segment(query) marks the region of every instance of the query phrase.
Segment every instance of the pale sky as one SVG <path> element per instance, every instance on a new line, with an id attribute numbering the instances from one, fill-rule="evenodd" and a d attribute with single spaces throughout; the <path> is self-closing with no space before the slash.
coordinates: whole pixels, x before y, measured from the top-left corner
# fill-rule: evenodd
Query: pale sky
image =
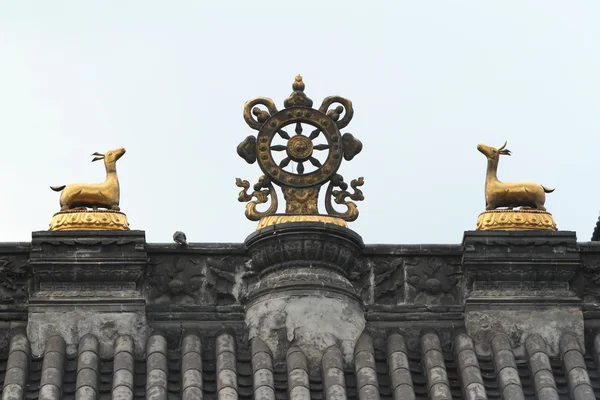
<path id="1" fill-rule="evenodd" d="M 360 217 L 349 225 L 368 243 L 460 243 L 465 230 L 474 229 L 478 214 L 484 210 L 485 157 L 475 149 L 479 142 L 499 147 L 506 139 L 513 156 L 501 158 L 497 177 L 503 181 L 534 181 L 556 189 L 545 201 L 560 230 L 576 230 L 579 242 L 589 240 L 600 211 L 600 134 L 600 1 L 585 1 L 221 1 L 12 1 L 0 1 L 0 131 L 2 135 L 0 218 L 0 241 L 29 241 L 32 231 L 46 230 L 53 213 L 59 210 L 59 195 L 48 186 L 82 182 L 101 182 L 105 177 L 102 163 L 91 163 L 92 153 L 124 146 L 128 151 L 117 164 L 121 187 L 121 206 L 133 229 L 145 230 L 148 242 L 170 242 L 174 230 L 185 231 L 190 242 L 241 242 L 257 225 L 244 217 L 244 203 L 237 202 L 236 176 L 254 183 L 261 174 L 258 165 L 249 165 L 235 153 L 237 144 L 254 132 L 241 117 L 245 100 L 269 96 L 281 110 L 296 74 L 303 74 L 307 94 L 318 107 L 325 96 L 340 95 L 353 101 L 356 116 L 346 129 L 363 142 L 363 151 L 351 162 L 344 162 L 339 171 L 347 181 L 364 175 L 364 201 L 359 203 Z"/>

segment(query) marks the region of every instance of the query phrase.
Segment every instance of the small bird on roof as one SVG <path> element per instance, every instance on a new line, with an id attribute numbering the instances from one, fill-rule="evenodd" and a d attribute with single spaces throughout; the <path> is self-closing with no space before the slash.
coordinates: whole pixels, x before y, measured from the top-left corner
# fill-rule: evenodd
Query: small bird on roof
<path id="1" fill-rule="evenodd" d="M 173 235 L 173 240 L 178 244 L 182 246 L 187 246 L 187 241 L 185 233 L 180 231 L 176 231 Z"/>

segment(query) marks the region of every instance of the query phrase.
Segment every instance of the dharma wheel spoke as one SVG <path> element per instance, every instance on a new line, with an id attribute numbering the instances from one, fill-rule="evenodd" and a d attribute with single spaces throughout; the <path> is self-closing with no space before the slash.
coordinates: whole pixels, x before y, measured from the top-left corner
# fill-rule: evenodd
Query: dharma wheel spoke
<path id="1" fill-rule="evenodd" d="M 314 139 L 318 137 L 321 132 L 321 130 L 319 129 L 314 129 L 309 136 L 309 139 L 313 140 Z"/>
<path id="2" fill-rule="evenodd" d="M 286 157 L 279 163 L 279 167 L 282 168 L 284 168 L 290 163 L 291 159 L 290 157 Z"/>
<path id="3" fill-rule="evenodd" d="M 296 125 L 295 131 L 297 135 L 298 135 L 302 134 L 303 130 L 301 122 L 297 122 Z"/>
<path id="4" fill-rule="evenodd" d="M 309 159 L 309 160 L 312 164 L 314 166 L 318 168 L 322 166 L 321 162 L 317 159 L 316 158 L 311 156 Z"/>
<path id="5" fill-rule="evenodd" d="M 286 150 L 286 146 L 282 145 L 274 145 L 269 148 L 273 151 L 282 151 Z"/>
<path id="6" fill-rule="evenodd" d="M 304 169 L 305 171 L 304 164 L 303 162 L 299 162 L 297 167 L 297 171 L 300 175 L 304 174 Z"/>
<path id="7" fill-rule="evenodd" d="M 277 133 L 284 139 L 290 139 L 290 138 L 289 134 L 281 129 L 277 130 Z"/>
<path id="8" fill-rule="evenodd" d="M 313 148 L 315 150 L 320 150 L 320 151 L 329 149 L 329 145 L 325 144 L 317 144 L 319 145 L 314 145 Z"/>

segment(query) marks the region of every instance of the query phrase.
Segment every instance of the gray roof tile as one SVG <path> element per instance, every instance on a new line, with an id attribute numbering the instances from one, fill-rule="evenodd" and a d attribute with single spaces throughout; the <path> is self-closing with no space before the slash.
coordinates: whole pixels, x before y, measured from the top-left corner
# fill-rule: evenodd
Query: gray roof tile
<path id="1" fill-rule="evenodd" d="M 148 357 L 133 360 L 131 342 L 121 337 L 115 340 L 116 353 L 112 359 L 99 359 L 95 370 L 93 359 L 83 359 L 95 350 L 90 337 L 79 348 L 87 350 L 75 355 L 63 355 L 63 370 L 60 382 L 52 381 L 43 367 L 52 368 L 61 357 L 52 354 L 58 351 L 46 351 L 47 362 L 43 358 L 17 361 L 0 360 L 0 380 L 4 382 L 2 398 L 19 398 L 21 392 L 24 399 L 58 398 L 65 399 L 86 398 L 109 399 L 146 399 L 148 379 L 156 383 L 152 391 L 158 398 L 215 400 L 222 398 L 281 400 L 310 398 L 314 400 L 410 399 L 423 400 L 432 398 L 479 399 L 523 398 L 528 400 L 581 399 L 600 398 L 600 378 L 597 371 L 596 350 L 590 349 L 588 356 L 581 353 L 581 345 L 568 336 L 563 342 L 562 359 L 549 357 L 542 339 L 531 335 L 526 343 L 527 354 L 524 359 L 494 361 L 494 357 L 473 357 L 472 340 L 464 334 L 455 337 L 453 349 L 442 348 L 432 334 L 425 335 L 421 349 L 408 349 L 401 334 L 389 335 L 386 348 L 373 348 L 371 337 L 365 334 L 361 339 L 358 354 L 365 351 L 373 356 L 355 359 L 367 364 L 356 370 L 356 366 L 343 365 L 339 351 L 335 346 L 327 350 L 322 364 L 327 367 L 322 375 L 308 369 L 304 354 L 298 349 L 292 349 L 295 370 L 289 371 L 285 362 L 274 362 L 264 343 L 255 343 L 250 349 L 238 348 L 235 354 L 225 351 L 235 340 L 229 341 L 199 334 L 184 337 L 179 349 L 166 349 L 161 346 L 153 354 L 165 355 L 168 373 L 161 375 L 162 369 L 149 369 Z M 495 341 L 496 358 L 512 355 L 512 347 L 505 337 L 498 337 Z M 233 369 L 218 370 L 217 353 L 235 355 Z M 26 355 L 29 343 L 15 334 L 12 354 Z M 226 374 L 229 381 L 217 390 L 218 371 Z M 27 365 L 27 374 L 20 374 L 21 368 L 11 373 L 8 365 Z M 49 350 L 62 350 L 59 339 L 52 339 L 57 346 L 49 346 Z M 362 367 L 375 373 L 363 377 Z M 23 386 L 10 382 L 11 378 L 23 382 Z M 428 374 L 427 366 L 440 374 Z M 98 371 L 95 383 L 91 371 Z M 167 343 L 155 338 L 154 343 Z M 226 344 L 217 350 L 217 343 Z M 493 365 L 502 367 L 498 373 Z M 47 385 L 42 385 L 43 374 Z"/>

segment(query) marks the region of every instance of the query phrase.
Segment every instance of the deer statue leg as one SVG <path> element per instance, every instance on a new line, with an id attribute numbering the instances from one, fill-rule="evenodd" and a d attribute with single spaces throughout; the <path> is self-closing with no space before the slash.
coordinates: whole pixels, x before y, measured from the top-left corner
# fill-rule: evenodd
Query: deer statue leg
<path id="1" fill-rule="evenodd" d="M 110 210 L 119 211 L 120 211 L 120 207 L 117 205 L 111 205 L 110 208 Z"/>

